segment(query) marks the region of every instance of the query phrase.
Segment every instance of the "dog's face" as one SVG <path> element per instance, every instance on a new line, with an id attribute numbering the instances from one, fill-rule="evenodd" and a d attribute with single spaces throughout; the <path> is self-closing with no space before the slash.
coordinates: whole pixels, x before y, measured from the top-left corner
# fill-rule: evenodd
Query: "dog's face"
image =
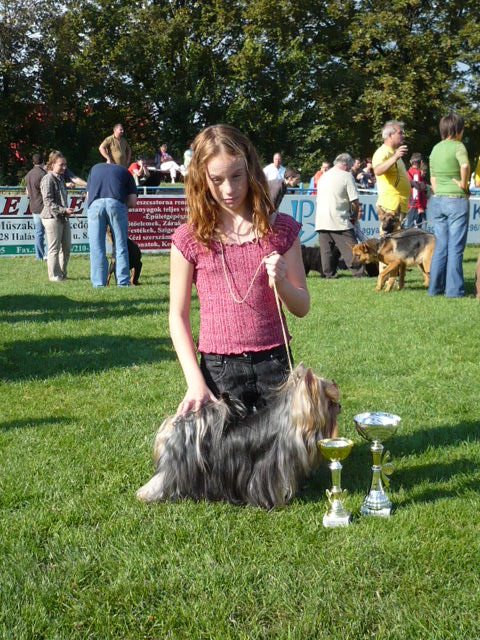
<path id="1" fill-rule="evenodd" d="M 352 250 L 353 258 L 353 264 L 356 265 L 363 264 L 374 263 L 379 261 L 377 250 L 377 244 L 371 241 L 367 241 L 354 245 L 350 245 Z"/>
<path id="2" fill-rule="evenodd" d="M 400 217 L 395 213 L 391 212 L 379 211 L 379 217 L 380 225 L 381 229 L 384 234 L 389 234 L 401 228 Z"/>
<path id="3" fill-rule="evenodd" d="M 339 391 L 337 385 L 333 382 L 317 377 L 310 368 L 306 369 L 302 363 L 295 370 L 296 375 L 295 392 L 292 402 L 292 420 L 294 427 L 302 433 L 304 439 L 314 442 L 319 438 L 331 437 L 337 433 L 337 418 L 341 408 L 339 402 Z"/>

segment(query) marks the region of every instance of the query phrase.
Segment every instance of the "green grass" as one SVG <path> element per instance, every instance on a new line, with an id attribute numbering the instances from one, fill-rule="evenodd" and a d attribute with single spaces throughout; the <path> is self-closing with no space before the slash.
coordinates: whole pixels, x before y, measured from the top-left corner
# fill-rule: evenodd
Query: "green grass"
<path id="1" fill-rule="evenodd" d="M 290 506 L 267 513 L 257 509 L 191 502 L 146 506 L 136 501 L 135 492 L 152 474 L 151 445 L 156 428 L 167 413 L 174 411 L 184 392 L 184 381 L 167 333 L 168 257 L 145 256 L 141 288 L 95 290 L 90 286 L 88 257 L 72 257 L 67 283 L 47 283 L 46 266 L 30 257 L 0 260 L 0 637 L 16 639 L 271 638 L 312 639 L 467 639 L 480 637 L 480 420 L 479 415 L 480 305 L 472 296 L 477 247 L 469 247 L 464 257 L 468 297 L 460 300 L 430 299 L 423 289 L 419 271 L 408 271 L 406 290 L 387 294 L 374 292 L 374 280 L 353 281 L 347 274 L 336 281 L 323 281 L 314 273 L 308 279 L 313 308 L 305 319 L 288 318 L 295 361 L 304 361 L 320 375 L 336 379 L 343 396 L 339 433 L 355 439 L 354 451 L 344 465 L 342 484 L 349 492 L 347 506 L 355 516 L 351 528 L 325 531 L 322 523 L 330 477 L 327 467 L 320 469 Z M 395 469 L 389 492 L 396 508 L 390 520 L 363 519 L 358 514 L 371 477 L 369 448 L 354 431 L 352 416 L 366 410 L 387 410 L 403 417 L 397 436 L 388 443 Z M 198 328 L 198 305 L 195 301 L 193 326 Z"/>

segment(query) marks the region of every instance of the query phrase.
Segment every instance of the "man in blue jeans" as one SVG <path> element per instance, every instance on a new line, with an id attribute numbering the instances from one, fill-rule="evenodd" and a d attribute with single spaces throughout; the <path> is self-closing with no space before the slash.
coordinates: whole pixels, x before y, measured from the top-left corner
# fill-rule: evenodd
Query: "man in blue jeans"
<path id="1" fill-rule="evenodd" d="M 115 258 L 115 273 L 117 286 L 130 286 L 130 272 L 127 243 L 128 233 L 128 209 L 135 206 L 137 198 L 137 188 L 133 177 L 124 166 L 109 163 L 100 163 L 93 166 L 88 177 L 87 185 L 88 199 L 88 234 L 90 246 L 91 280 L 94 287 L 106 287 L 108 272 L 108 263 L 106 255 L 106 228 L 108 223 L 111 229 L 114 242 Z"/>

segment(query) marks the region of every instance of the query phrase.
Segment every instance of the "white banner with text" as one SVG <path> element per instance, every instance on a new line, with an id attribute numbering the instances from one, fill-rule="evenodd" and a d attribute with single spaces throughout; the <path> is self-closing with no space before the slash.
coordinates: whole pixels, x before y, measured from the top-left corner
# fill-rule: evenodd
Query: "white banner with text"
<path id="1" fill-rule="evenodd" d="M 129 235 L 139 246 L 143 252 L 169 252 L 171 235 L 177 226 L 186 220 L 187 213 L 185 195 L 173 195 L 148 195 L 139 197 L 135 208 L 129 210 Z M 13 256 L 34 254 L 34 225 L 27 196 L 20 194 L 10 195 L 11 192 L 0 193 L 0 256 Z M 314 247 L 317 243 L 317 235 L 315 231 L 315 196 L 288 193 L 284 198 L 279 211 L 290 215 L 302 225 L 300 238 L 302 244 Z M 72 253 L 89 253 L 87 208 L 85 195 L 69 194 L 69 205 L 76 212 L 70 219 L 72 231 Z M 376 194 L 360 194 L 361 210 L 360 227 L 364 235 L 368 237 L 379 236 L 379 226 L 378 217 L 375 210 Z M 469 224 L 467 244 L 480 244 L 480 198 L 470 198 Z M 424 228 L 433 233 L 433 226 L 429 222 Z"/>

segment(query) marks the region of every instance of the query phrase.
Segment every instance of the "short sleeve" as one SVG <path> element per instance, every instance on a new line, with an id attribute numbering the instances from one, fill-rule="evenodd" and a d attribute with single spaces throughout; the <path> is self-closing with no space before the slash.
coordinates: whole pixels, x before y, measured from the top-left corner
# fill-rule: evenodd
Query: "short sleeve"
<path id="1" fill-rule="evenodd" d="M 132 195 L 137 194 L 138 190 L 137 191 L 137 186 L 133 177 L 131 173 L 127 170 L 127 176 L 128 174 L 127 183 L 127 195 Z"/>
<path id="2" fill-rule="evenodd" d="M 277 213 L 270 240 L 276 251 L 282 255 L 288 251 L 292 246 L 299 234 L 302 226 L 292 217 L 286 214 Z"/>
<path id="3" fill-rule="evenodd" d="M 104 147 L 109 148 L 111 144 L 111 136 L 106 137 L 100 146 Z"/>
<path id="4" fill-rule="evenodd" d="M 372 164 L 373 168 L 375 168 L 379 165 L 381 164 L 393 154 L 389 153 L 387 149 L 382 145 L 374 154 L 372 160 Z"/>
<path id="5" fill-rule="evenodd" d="M 350 202 L 352 202 L 359 199 L 359 197 L 357 189 L 353 175 L 349 172 L 347 176 L 347 192 Z"/>
<path id="6" fill-rule="evenodd" d="M 467 164 L 469 164 L 469 160 L 467 151 L 463 143 L 459 143 L 456 153 L 456 157 L 458 162 L 460 166 Z"/>
<path id="7" fill-rule="evenodd" d="M 181 224 L 174 232 L 172 236 L 172 243 L 180 252 L 185 259 L 192 264 L 196 264 L 198 255 L 198 243 L 193 236 L 191 229 L 188 224 Z"/>

